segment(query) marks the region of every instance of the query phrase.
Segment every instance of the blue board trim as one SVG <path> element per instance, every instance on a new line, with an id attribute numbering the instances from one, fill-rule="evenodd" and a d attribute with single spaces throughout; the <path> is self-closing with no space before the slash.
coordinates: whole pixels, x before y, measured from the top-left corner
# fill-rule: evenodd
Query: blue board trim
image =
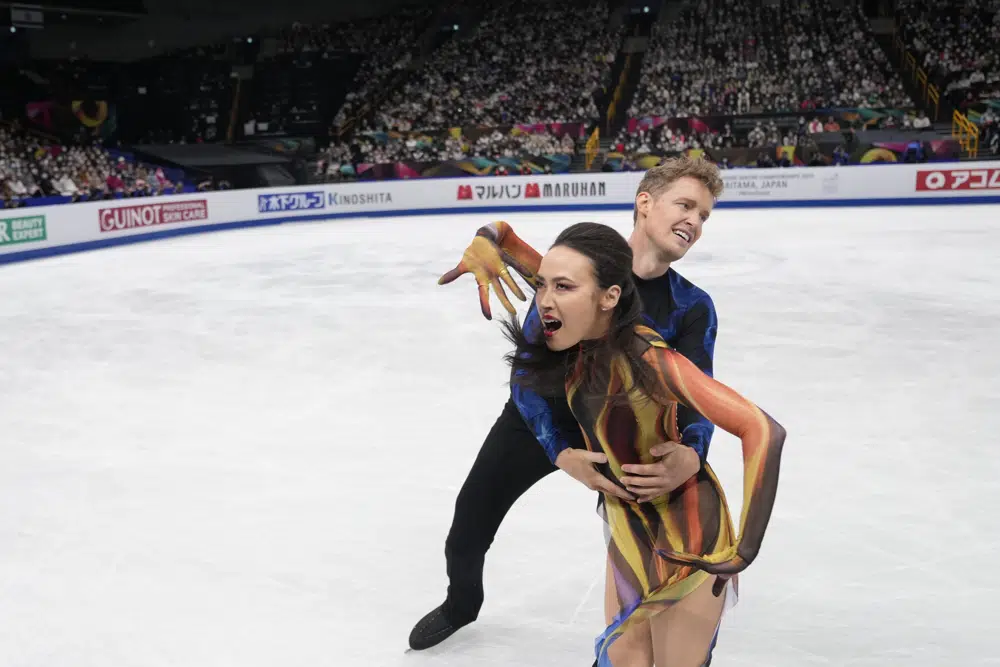
<path id="1" fill-rule="evenodd" d="M 373 218 L 455 214 L 472 214 L 632 210 L 632 203 L 595 203 L 586 204 L 508 205 L 481 207 L 458 207 L 339 213 L 327 213 L 288 217 L 261 218 L 252 220 L 186 227 L 152 232 L 147 234 L 115 237 L 46 248 L 31 249 L 0 255 L 0 265 L 34 259 L 195 234 L 303 222 L 356 218 Z M 745 201 L 721 201 L 715 207 L 721 209 L 869 207 L 934 205 L 1000 204 L 1000 195 L 924 198 L 880 198 L 832 200 Z M 18 210 L 10 210 L 9 214 L 18 214 Z"/>

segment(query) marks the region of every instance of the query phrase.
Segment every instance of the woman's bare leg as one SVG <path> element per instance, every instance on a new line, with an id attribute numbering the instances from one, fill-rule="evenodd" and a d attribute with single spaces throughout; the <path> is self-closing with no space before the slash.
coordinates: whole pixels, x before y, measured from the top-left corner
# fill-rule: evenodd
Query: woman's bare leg
<path id="1" fill-rule="evenodd" d="M 653 649 L 650 630 L 650 623 L 646 621 L 634 626 L 615 640 L 609 650 L 609 656 L 613 667 L 653 667 Z M 606 625 L 609 625 L 620 611 L 613 573 L 609 559 L 606 569 L 605 608 Z"/>
<path id="2" fill-rule="evenodd" d="M 702 667 L 707 657 L 725 606 L 726 590 L 717 598 L 711 593 L 716 577 L 711 576 L 693 592 L 669 608 L 650 619 L 652 645 L 656 667 Z"/>

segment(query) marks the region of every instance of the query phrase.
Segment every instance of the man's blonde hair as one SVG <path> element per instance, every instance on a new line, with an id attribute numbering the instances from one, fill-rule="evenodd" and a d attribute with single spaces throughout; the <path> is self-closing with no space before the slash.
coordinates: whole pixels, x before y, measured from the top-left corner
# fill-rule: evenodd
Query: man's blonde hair
<path id="1" fill-rule="evenodd" d="M 667 190 L 679 179 L 683 177 L 691 177 L 701 182 L 716 200 L 721 196 L 724 188 L 723 181 L 718 167 L 710 161 L 699 157 L 695 158 L 683 156 L 664 160 L 661 164 L 648 170 L 643 177 L 636 191 L 636 197 L 639 193 L 647 192 L 654 200 Z M 634 209 L 633 220 L 637 220 L 638 210 Z"/>

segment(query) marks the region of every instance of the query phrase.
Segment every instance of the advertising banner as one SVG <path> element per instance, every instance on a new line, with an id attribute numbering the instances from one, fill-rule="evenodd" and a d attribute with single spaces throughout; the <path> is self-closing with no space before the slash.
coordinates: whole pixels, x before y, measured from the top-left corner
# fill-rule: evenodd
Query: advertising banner
<path id="1" fill-rule="evenodd" d="M 146 204 L 103 209 L 99 211 L 100 232 L 108 232 L 175 223 L 209 220 L 208 203 L 204 198 L 199 200 L 174 202 L 168 200 L 161 203 Z"/>
<path id="2" fill-rule="evenodd" d="M 47 237 L 46 228 L 46 215 L 35 215 L 35 216 L 11 218 L 0 218 L 0 246 L 30 243 L 45 241 Z"/>
<path id="3" fill-rule="evenodd" d="M 917 172 L 916 185 L 916 190 L 920 192 L 955 191 L 1000 191 L 1000 168 L 968 168 L 966 169 L 922 169 Z"/>
<path id="4" fill-rule="evenodd" d="M 238 190 L 137 199 L 125 199 L 32 207 L 31 214 L 10 212 L 0 219 L 0 262 L 131 242 L 153 234 L 156 238 L 228 228 L 352 218 L 490 211 L 503 215 L 503 211 L 616 209 L 631 210 L 643 172 L 426 179 L 385 182 L 360 182 L 280 188 Z M 774 207 L 779 206 L 901 205 L 1000 202 L 1000 161 L 921 164 L 883 164 L 817 168 L 735 169 L 722 171 L 725 189 L 718 206 Z"/>

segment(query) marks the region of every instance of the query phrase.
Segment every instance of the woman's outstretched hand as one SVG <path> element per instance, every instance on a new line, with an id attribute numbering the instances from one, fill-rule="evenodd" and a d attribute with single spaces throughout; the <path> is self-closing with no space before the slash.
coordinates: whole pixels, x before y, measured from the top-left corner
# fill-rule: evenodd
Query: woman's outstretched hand
<path id="1" fill-rule="evenodd" d="M 444 285 L 452 282 L 462 275 L 469 273 L 473 275 L 478 286 L 480 303 L 483 315 L 488 320 L 492 319 L 489 300 L 489 286 L 491 285 L 506 310 L 513 315 L 516 311 L 509 300 L 500 282 L 501 279 L 521 302 L 526 300 L 525 295 L 511 277 L 503 260 L 503 253 L 495 243 L 485 237 L 477 236 L 464 252 L 462 259 L 457 266 L 441 276 L 438 281 L 438 285 Z"/>
<path id="2" fill-rule="evenodd" d="M 508 271 L 508 266 L 518 273 L 529 285 L 535 286 L 537 268 L 540 258 L 537 252 L 518 238 L 506 222 L 498 221 L 482 227 L 465 251 L 458 265 L 441 276 L 438 281 L 439 285 L 449 284 L 466 273 L 471 273 L 476 280 L 482 313 L 487 320 L 492 320 L 488 291 L 491 286 L 504 307 L 512 316 L 516 312 L 500 282 L 505 283 L 515 297 L 522 301 L 528 300 Z"/>

